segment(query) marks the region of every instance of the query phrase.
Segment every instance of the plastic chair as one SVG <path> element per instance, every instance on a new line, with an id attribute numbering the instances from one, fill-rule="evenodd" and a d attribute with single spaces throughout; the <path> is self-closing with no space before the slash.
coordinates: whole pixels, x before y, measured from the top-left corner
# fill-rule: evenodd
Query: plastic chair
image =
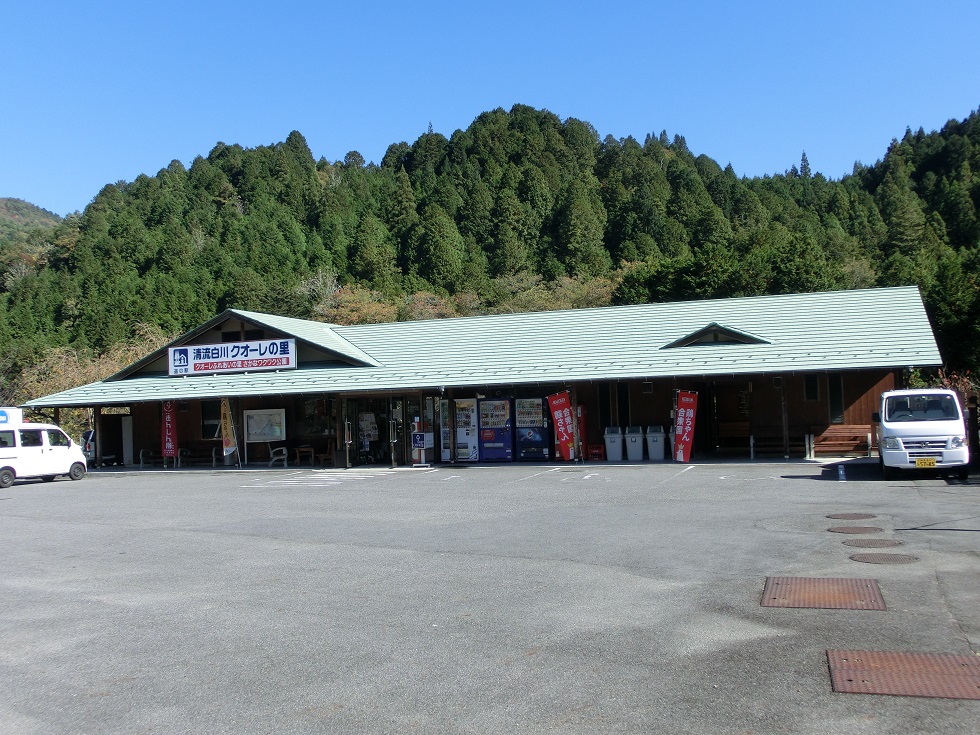
<path id="1" fill-rule="evenodd" d="M 288 450 L 286 446 L 282 446 L 270 450 L 269 468 L 273 466 L 275 462 L 282 461 L 283 467 L 288 468 Z"/>

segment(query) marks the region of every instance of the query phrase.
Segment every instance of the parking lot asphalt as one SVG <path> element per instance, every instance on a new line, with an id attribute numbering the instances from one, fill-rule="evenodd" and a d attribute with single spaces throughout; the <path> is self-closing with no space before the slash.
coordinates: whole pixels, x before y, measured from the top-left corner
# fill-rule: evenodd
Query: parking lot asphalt
<path id="1" fill-rule="evenodd" d="M 885 482 L 868 459 L 836 463 L 586 464 L 331 470 L 320 469 L 96 471 L 80 482 L 22 482 L 0 492 L 0 732 L 8 734 L 353 733 L 969 733 L 980 723 L 980 700 L 834 693 L 828 670 L 827 649 L 976 655 L 980 650 L 980 477 L 963 482 L 922 475 Z M 762 607 L 766 579 L 774 577 L 876 579 L 886 610 Z M 917 559 L 900 565 L 853 562 L 853 537 L 901 541 L 891 552 Z M 827 529 L 850 525 L 881 530 L 848 535 Z M 873 515 L 865 521 L 827 518 L 843 512 Z"/>

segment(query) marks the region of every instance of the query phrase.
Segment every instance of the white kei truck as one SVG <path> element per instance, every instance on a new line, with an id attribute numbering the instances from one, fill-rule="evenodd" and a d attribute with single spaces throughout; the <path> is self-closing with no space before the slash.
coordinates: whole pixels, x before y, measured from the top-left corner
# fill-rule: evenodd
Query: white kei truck
<path id="1" fill-rule="evenodd" d="M 881 397 L 880 411 L 873 414 L 873 419 L 877 424 L 878 451 L 882 473 L 886 479 L 892 479 L 901 470 L 917 469 L 938 470 L 944 473 L 955 473 L 962 480 L 967 480 L 969 471 L 969 444 L 965 416 L 956 393 L 946 389 L 904 389 L 884 392 Z"/>
<path id="2" fill-rule="evenodd" d="M 40 423 L 24 423 L 21 409 L 13 408 L 0 408 L 0 488 L 9 488 L 17 479 L 40 478 L 45 481 L 51 481 L 64 474 L 73 480 L 81 480 L 87 472 L 86 459 L 80 446 L 56 425 Z"/>

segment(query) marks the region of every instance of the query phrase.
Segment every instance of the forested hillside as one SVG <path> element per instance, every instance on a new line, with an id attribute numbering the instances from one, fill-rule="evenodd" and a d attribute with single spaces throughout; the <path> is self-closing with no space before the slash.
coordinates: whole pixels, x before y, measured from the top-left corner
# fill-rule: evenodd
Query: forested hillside
<path id="1" fill-rule="evenodd" d="M 22 200 L 10 198 L 0 198 L 0 275 L 3 283 L 36 269 L 38 264 L 46 260 L 53 229 L 61 220 L 59 216 Z"/>
<path id="2" fill-rule="evenodd" d="M 152 176 L 106 186 L 86 209 L 45 231 L 42 246 L 3 249 L 0 318 L 6 395 L 15 397 L 20 374 L 57 347 L 97 356 L 151 328 L 177 334 L 230 307 L 342 322 L 423 318 L 492 312 L 914 284 L 921 286 L 948 366 L 962 371 L 980 364 L 980 114 L 948 123 L 940 132 L 908 131 L 884 150 L 882 160 L 836 182 L 812 172 L 806 158 L 782 175 L 748 179 L 689 149 L 682 137 L 661 133 L 642 140 L 603 138 L 586 122 L 519 105 L 485 113 L 450 138 L 430 130 L 413 143 L 392 144 L 380 164 L 368 164 L 354 151 L 337 163 L 315 158 L 300 132 L 278 144 L 253 149 L 222 143 L 187 167 L 176 161 Z M 890 315 L 868 314 L 869 325 Z"/>

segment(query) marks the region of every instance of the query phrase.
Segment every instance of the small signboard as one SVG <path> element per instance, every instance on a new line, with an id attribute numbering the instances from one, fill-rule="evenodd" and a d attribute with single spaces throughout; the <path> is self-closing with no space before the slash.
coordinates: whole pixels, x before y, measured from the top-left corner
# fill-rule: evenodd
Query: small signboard
<path id="1" fill-rule="evenodd" d="M 295 339 L 283 339 L 281 340 L 260 340 L 204 345 L 191 345 L 168 348 L 168 360 L 169 376 L 289 369 L 297 367 Z"/>
<path id="2" fill-rule="evenodd" d="M 0 425 L 11 425 L 23 423 L 23 409 L 16 407 L 4 407 L 0 409 Z"/>
<path id="3" fill-rule="evenodd" d="M 412 432 L 412 449 L 426 449 L 425 440 L 426 436 L 424 432 Z"/>

